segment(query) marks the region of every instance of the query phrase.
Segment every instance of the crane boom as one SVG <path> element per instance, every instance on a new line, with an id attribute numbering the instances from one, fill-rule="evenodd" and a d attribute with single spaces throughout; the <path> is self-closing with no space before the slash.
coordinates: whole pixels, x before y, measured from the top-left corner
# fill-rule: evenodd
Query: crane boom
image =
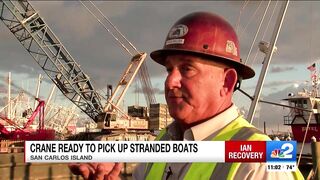
<path id="1" fill-rule="evenodd" d="M 148 108 L 150 105 L 151 104 L 155 104 L 157 103 L 155 95 L 151 82 L 148 71 L 147 67 L 145 63 L 144 62 L 141 66 L 138 75 L 139 73 L 139 78 L 142 86 L 142 90 L 146 100 Z"/>
<path id="2" fill-rule="evenodd" d="M 0 0 L 0 18 L 28 52 L 57 86 L 66 97 L 70 100 L 91 118 L 96 121 L 99 114 L 103 113 L 103 109 L 101 103 L 100 98 L 90 81 L 89 77 L 81 70 L 80 66 L 73 58 L 49 27 L 34 9 L 29 2 L 25 0 L 14 1 L 6 1 Z M 79 101 L 78 96 L 80 96 Z"/>
<path id="3" fill-rule="evenodd" d="M 146 53 L 140 53 L 142 54 L 138 54 L 132 58 L 132 59 L 124 73 L 121 77 L 121 78 L 118 84 L 109 101 L 111 101 L 106 105 L 105 110 L 105 112 L 108 112 L 113 111 L 112 104 L 113 102 L 114 106 L 119 106 L 120 103 L 127 90 L 131 84 L 139 69 L 141 65 L 144 61 L 146 57 Z"/>
<path id="4" fill-rule="evenodd" d="M 123 49 L 127 52 L 132 56 L 136 54 L 134 57 L 142 53 L 137 50 L 137 49 L 118 29 L 102 12 L 93 2 L 89 1 L 80 1 L 80 2 L 85 8 L 104 28 L 106 30 L 110 33 Z M 141 83 L 143 92 L 147 105 L 154 104 L 156 103 L 156 99 L 155 96 L 150 79 L 147 67 L 145 62 L 143 62 L 138 71 L 139 79 Z M 123 75 L 126 76 L 128 75 Z"/>

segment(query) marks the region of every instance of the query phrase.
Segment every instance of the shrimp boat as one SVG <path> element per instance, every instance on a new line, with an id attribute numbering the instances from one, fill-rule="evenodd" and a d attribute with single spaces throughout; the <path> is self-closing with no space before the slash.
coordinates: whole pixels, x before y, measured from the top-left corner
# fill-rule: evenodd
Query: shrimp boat
<path id="1" fill-rule="evenodd" d="M 291 127 L 293 139 L 297 141 L 298 145 L 298 150 L 299 148 L 302 155 L 312 155 L 311 148 L 311 141 L 320 141 L 320 97 L 318 91 L 319 79 L 315 69 L 315 64 L 313 63 L 314 69 L 311 70 L 311 82 L 312 87 L 310 91 L 303 87 L 303 91 L 299 91 L 297 94 L 289 93 L 287 98 L 282 100 L 287 101 L 289 106 L 291 107 L 288 114 L 283 117 L 284 125 L 292 126 Z M 304 143 L 304 147 L 302 147 Z"/>
<path id="2" fill-rule="evenodd" d="M 320 127 L 320 96 L 313 96 L 311 92 L 306 91 L 304 92 L 298 92 L 298 95 L 289 94 L 288 98 L 282 100 L 288 100 L 289 106 L 296 107 L 290 110 L 289 114 L 284 116 L 284 124 L 291 126 L 292 133 L 294 138 L 297 142 L 303 142 L 304 138 L 306 143 L 310 143 L 313 136 L 316 140 L 320 140 L 320 131 L 319 133 Z M 309 118 L 310 119 L 309 126 L 308 124 Z"/>
<path id="3" fill-rule="evenodd" d="M 283 116 L 283 120 L 284 124 L 291 127 L 292 135 L 293 140 L 297 141 L 297 159 L 299 155 L 298 165 L 301 171 L 306 177 L 311 175 L 309 174 L 314 174 L 314 164 L 319 154 L 315 150 L 315 145 L 313 142 L 320 142 L 320 97 L 318 93 L 319 78 L 315 68 L 311 72 L 311 83 L 312 87 L 310 89 L 304 88 L 296 93 L 289 93 L 286 98 L 281 100 L 285 100 L 290 108 L 286 115 Z"/>

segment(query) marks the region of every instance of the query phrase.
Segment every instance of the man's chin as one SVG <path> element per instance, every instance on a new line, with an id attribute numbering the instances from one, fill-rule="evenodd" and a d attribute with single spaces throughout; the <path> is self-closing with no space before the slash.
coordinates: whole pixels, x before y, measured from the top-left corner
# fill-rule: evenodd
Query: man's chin
<path id="1" fill-rule="evenodd" d="M 186 112 L 179 110 L 170 110 L 170 115 L 173 119 L 178 120 L 183 120 L 185 118 L 186 114 Z"/>

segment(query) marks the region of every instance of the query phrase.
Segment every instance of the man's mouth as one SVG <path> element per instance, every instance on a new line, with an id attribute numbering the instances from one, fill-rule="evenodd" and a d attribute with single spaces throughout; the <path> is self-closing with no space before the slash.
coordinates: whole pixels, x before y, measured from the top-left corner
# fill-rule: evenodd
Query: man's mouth
<path id="1" fill-rule="evenodd" d="M 177 90 L 172 90 L 168 92 L 168 97 L 171 98 L 183 98 L 183 95 L 181 91 Z"/>

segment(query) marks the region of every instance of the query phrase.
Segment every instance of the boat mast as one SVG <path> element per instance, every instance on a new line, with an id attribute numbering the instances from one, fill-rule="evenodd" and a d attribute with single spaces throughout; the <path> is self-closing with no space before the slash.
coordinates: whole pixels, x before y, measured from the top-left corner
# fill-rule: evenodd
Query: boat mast
<path id="1" fill-rule="evenodd" d="M 40 87 L 41 85 L 42 76 L 43 75 L 39 74 L 37 84 L 36 94 L 35 97 L 36 99 L 39 98 Z M 37 100 L 34 100 L 34 109 L 36 109 L 38 102 Z"/>
<path id="2" fill-rule="evenodd" d="M 8 102 L 7 100 L 8 104 L 7 111 L 7 115 L 8 119 L 11 119 L 11 72 L 9 72 L 8 75 L 8 80 L 7 78 L 8 84 Z"/>
<path id="3" fill-rule="evenodd" d="M 47 108 L 51 102 L 52 97 L 55 91 L 56 85 L 53 84 L 51 88 L 50 94 L 49 95 L 46 101 L 45 108 L 44 106 L 45 111 L 44 109 L 46 115 L 48 110 Z"/>
<path id="4" fill-rule="evenodd" d="M 275 46 L 284 18 L 289 2 L 289 0 L 285 0 L 287 1 L 284 1 L 281 7 L 278 18 L 276 23 L 275 28 L 272 35 L 270 44 L 267 52 L 263 62 L 263 66 L 260 74 L 258 82 L 257 87 L 255 90 L 255 91 L 252 103 L 251 103 L 247 119 L 252 125 L 253 119 L 257 105 L 258 102 L 260 98 L 262 86 L 263 86 L 266 74 L 271 61 L 272 56 L 274 51 Z"/>
<path id="5" fill-rule="evenodd" d="M 319 82 L 317 72 L 316 70 L 315 70 L 311 72 L 311 83 L 312 87 L 311 94 L 312 97 L 318 97 L 318 88 Z"/>

